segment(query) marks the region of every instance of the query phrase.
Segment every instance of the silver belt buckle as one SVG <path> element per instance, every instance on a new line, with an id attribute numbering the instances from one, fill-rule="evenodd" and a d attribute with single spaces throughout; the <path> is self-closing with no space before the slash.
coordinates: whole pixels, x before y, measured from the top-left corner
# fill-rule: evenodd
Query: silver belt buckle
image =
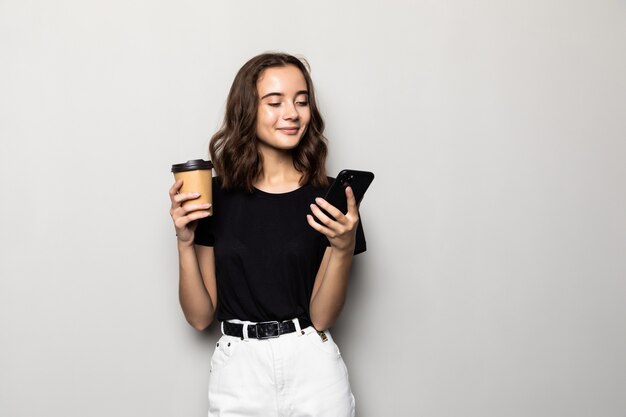
<path id="1" fill-rule="evenodd" d="M 280 336 L 280 325 L 278 321 L 268 321 L 266 322 L 261 322 L 256 324 L 256 328 L 257 338 L 259 339 L 263 339 L 276 338 Z M 266 325 L 269 324 L 275 324 L 276 326 L 276 330 L 275 335 L 273 332 L 270 334 L 269 330 L 268 333 L 262 336 L 260 334 L 259 329 L 259 325 Z"/>

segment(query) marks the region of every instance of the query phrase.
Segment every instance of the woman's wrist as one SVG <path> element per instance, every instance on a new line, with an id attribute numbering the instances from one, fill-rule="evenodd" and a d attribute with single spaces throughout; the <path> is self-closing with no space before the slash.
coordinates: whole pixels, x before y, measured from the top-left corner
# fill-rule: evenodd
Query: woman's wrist
<path id="1" fill-rule="evenodd" d="M 193 243 L 194 245 L 193 239 L 192 239 L 188 241 L 181 240 L 177 235 L 177 243 L 179 251 L 183 250 L 187 250 L 191 248 L 193 248 Z"/>
<path id="2" fill-rule="evenodd" d="M 352 246 L 343 248 L 340 248 L 332 247 L 334 257 L 345 258 L 350 258 L 352 257 L 354 253 L 355 247 L 353 244 Z"/>

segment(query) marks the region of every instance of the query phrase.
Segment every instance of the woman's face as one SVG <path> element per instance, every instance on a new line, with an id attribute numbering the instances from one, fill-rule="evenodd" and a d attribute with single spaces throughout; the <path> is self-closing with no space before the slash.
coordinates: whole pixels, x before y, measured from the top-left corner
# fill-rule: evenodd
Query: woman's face
<path id="1" fill-rule="evenodd" d="M 275 149 L 286 150 L 295 148 L 298 144 L 306 129 L 310 120 L 310 112 L 308 91 L 306 81 L 301 71 L 293 65 L 282 67 L 271 67 L 262 72 L 257 82 L 257 90 L 259 99 L 256 124 L 256 134 L 261 144 Z"/>

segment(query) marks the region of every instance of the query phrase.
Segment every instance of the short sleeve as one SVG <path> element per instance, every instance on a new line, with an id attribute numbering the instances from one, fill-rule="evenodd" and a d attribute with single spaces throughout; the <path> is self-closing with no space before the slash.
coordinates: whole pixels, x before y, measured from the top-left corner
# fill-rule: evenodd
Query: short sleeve
<path id="1" fill-rule="evenodd" d="M 217 177 L 213 177 L 212 182 L 212 194 L 213 212 L 213 216 L 202 218 L 197 220 L 198 224 L 196 228 L 194 239 L 194 244 L 213 247 L 215 243 L 215 232 L 216 216 L 215 207 L 221 199 L 221 187 Z"/>
<path id="2" fill-rule="evenodd" d="M 214 246 L 215 240 L 213 230 L 213 217 L 207 217 L 198 220 L 198 224 L 195 233 L 194 240 L 194 244 L 205 246 Z"/>

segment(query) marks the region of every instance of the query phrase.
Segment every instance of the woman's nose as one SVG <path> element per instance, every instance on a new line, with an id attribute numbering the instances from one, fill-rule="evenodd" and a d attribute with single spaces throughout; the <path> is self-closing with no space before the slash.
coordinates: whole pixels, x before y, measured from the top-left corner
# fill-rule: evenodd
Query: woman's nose
<path id="1" fill-rule="evenodd" d="M 284 119 L 290 120 L 297 119 L 299 118 L 299 114 L 295 105 L 295 104 L 291 103 L 287 103 L 284 108 L 285 110 L 283 116 Z"/>

